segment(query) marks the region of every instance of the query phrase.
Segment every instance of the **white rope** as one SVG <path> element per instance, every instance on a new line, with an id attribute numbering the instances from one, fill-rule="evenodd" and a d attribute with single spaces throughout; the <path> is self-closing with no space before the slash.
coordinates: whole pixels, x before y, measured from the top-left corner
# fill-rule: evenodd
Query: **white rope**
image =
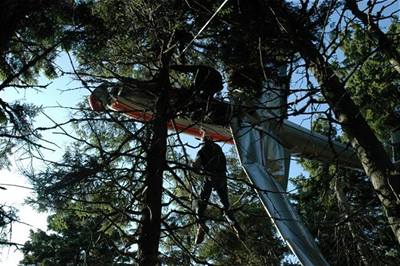
<path id="1" fill-rule="evenodd" d="M 183 54 L 190 46 L 198 37 L 204 30 L 212 20 L 218 13 L 228 1 L 229 0 L 225 0 L 218 8 L 210 18 L 199 31 L 194 37 L 182 51 L 181 54 Z"/>

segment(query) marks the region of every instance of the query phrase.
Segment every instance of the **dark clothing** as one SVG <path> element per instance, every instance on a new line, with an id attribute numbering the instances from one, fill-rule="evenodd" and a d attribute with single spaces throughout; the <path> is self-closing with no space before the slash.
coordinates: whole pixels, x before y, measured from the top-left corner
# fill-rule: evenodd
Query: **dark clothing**
<path id="1" fill-rule="evenodd" d="M 219 197 L 221 202 L 226 210 L 230 207 L 227 188 L 227 183 L 226 176 L 225 178 L 221 178 L 217 180 L 206 179 L 204 183 L 203 184 L 200 196 L 201 200 L 206 199 L 206 205 L 211 193 L 213 188 L 216 191 Z"/>
<path id="2" fill-rule="evenodd" d="M 191 74 L 192 76 L 192 83 L 188 90 L 182 90 L 179 95 L 175 104 L 175 108 L 191 118 L 194 123 L 202 120 L 207 115 L 209 102 L 213 99 L 214 94 L 222 90 L 223 88 L 222 76 L 218 71 L 211 67 L 200 65 L 171 65 L 170 68 L 180 73 Z"/>
<path id="3" fill-rule="evenodd" d="M 194 165 L 195 168 L 203 170 L 207 175 L 202 186 L 197 213 L 200 223 L 204 225 L 205 221 L 204 213 L 207 207 L 209 198 L 213 189 L 216 191 L 223 206 L 224 211 L 230 224 L 236 224 L 236 220 L 233 214 L 230 210 L 230 206 L 227 187 L 226 164 L 226 158 L 220 146 L 211 141 L 207 140 L 202 148 L 198 153 Z"/>
<path id="4" fill-rule="evenodd" d="M 204 144 L 204 145 L 197 154 L 196 161 L 195 159 L 194 167 L 200 170 L 200 169 L 206 172 L 206 174 L 210 175 L 211 177 L 215 176 L 216 178 L 219 176 L 225 176 L 226 170 L 226 159 L 221 147 L 208 139 Z"/>
<path id="5" fill-rule="evenodd" d="M 223 89 L 222 81 L 222 77 L 220 73 L 216 70 L 213 68 L 205 66 L 198 66 L 198 67 L 195 73 L 195 77 L 194 88 L 197 93 L 198 91 L 200 95 L 206 98 L 212 96 Z"/>
<path id="6" fill-rule="evenodd" d="M 223 89 L 222 77 L 220 73 L 216 70 L 214 68 L 202 65 L 172 65 L 169 67 L 173 70 L 183 73 L 191 73 L 194 77 L 194 81 L 191 87 L 191 92 L 194 95 L 199 96 L 205 99 L 207 99 Z"/>
<path id="7" fill-rule="evenodd" d="M 199 220 L 200 224 L 204 224 L 206 220 L 204 213 L 207 207 L 210 196 L 213 189 L 216 191 L 223 206 L 224 211 L 224 215 L 225 215 L 229 223 L 233 225 L 237 224 L 235 217 L 233 213 L 230 209 L 230 205 L 229 201 L 227 185 L 227 180 L 226 176 L 218 178 L 213 180 L 207 178 L 204 183 L 200 195 L 200 200 L 198 203 L 198 208 L 197 213 Z"/>

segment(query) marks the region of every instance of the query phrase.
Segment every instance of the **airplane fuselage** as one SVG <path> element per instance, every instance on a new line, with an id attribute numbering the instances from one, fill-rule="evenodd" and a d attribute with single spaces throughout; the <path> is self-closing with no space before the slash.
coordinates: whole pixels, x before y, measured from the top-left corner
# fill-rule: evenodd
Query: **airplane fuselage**
<path id="1" fill-rule="evenodd" d="M 361 166 L 352 149 L 347 145 L 331 140 L 327 137 L 295 124 L 285 119 L 283 120 L 275 118 L 271 115 L 268 121 L 270 128 L 276 135 L 280 142 L 292 155 L 296 155 L 311 159 L 332 162 L 336 160 L 343 165 L 349 167 L 359 169 Z M 257 118 L 252 115 L 250 108 L 231 104 L 229 102 L 213 99 L 207 103 L 203 103 L 203 108 L 208 108 L 205 110 L 206 116 L 200 121 L 194 121 L 186 114 L 177 112 L 176 116 L 168 122 L 168 128 L 179 133 L 189 134 L 200 138 L 203 130 L 216 141 L 222 141 L 228 143 L 233 143 L 231 132 L 229 126 L 232 117 L 245 114 L 250 121 L 254 121 L 249 126 L 257 127 L 261 130 L 265 130 L 257 122 Z M 116 86 L 110 91 L 102 91 L 103 97 L 107 99 L 107 108 L 124 114 L 140 122 L 146 123 L 152 121 L 154 116 L 153 112 L 155 103 L 157 98 L 155 92 L 139 88 L 135 88 L 124 86 Z M 177 103 L 176 98 L 172 97 L 170 104 L 173 106 Z M 179 91 L 176 89 L 170 94 L 178 97 Z M 93 106 L 96 99 L 91 99 L 91 106 Z M 91 97 L 96 93 L 94 91 Z M 200 107 L 202 103 L 198 103 Z"/>

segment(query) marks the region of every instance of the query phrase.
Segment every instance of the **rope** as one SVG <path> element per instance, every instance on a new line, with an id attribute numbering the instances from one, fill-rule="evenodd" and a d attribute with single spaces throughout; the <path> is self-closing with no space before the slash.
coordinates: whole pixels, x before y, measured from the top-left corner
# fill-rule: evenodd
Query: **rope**
<path id="1" fill-rule="evenodd" d="M 218 8 L 210 18 L 199 31 L 188 44 L 182 51 L 180 55 L 182 55 L 198 37 L 205 29 L 212 20 L 218 13 L 228 1 L 229 0 L 225 0 Z"/>

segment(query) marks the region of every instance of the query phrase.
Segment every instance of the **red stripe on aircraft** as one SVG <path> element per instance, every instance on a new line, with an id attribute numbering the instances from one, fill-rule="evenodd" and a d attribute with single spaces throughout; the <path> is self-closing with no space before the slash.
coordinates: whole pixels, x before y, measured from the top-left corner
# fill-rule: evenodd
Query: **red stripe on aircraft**
<path id="1" fill-rule="evenodd" d="M 111 104 L 111 108 L 116 111 L 121 112 L 128 116 L 133 118 L 141 122 L 148 122 L 153 120 L 153 115 L 142 111 L 138 111 L 127 105 L 118 101 Z M 189 126 L 179 122 L 175 122 L 175 127 L 173 121 L 169 121 L 167 126 L 169 129 L 174 130 L 197 137 L 202 137 L 202 131 L 200 128 L 193 126 Z M 216 132 L 208 131 L 207 134 L 209 136 L 215 141 L 222 141 L 230 144 L 234 143 L 232 138 L 223 135 Z"/>

